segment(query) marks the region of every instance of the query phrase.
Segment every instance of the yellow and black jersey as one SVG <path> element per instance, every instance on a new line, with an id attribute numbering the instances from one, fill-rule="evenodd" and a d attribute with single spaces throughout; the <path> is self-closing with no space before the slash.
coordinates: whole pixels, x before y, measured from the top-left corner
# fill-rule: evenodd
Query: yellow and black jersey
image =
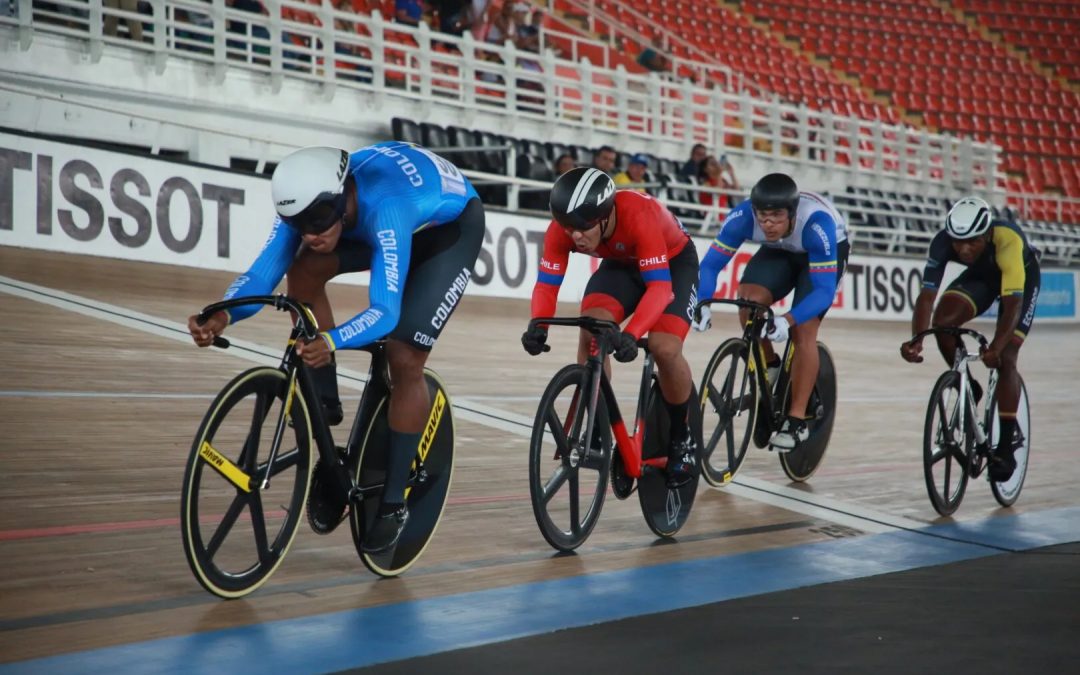
<path id="1" fill-rule="evenodd" d="M 1028 267 L 1038 262 L 1037 251 L 1030 245 L 1021 229 L 1016 224 L 1002 220 L 994 220 L 991 225 L 991 241 L 981 256 L 968 267 L 972 273 L 986 279 L 1001 279 L 1001 296 L 1022 295 L 1024 291 Z M 946 265 L 950 261 L 962 264 L 951 244 L 951 239 L 946 231 L 942 230 L 932 240 L 929 249 L 927 262 L 923 274 L 923 288 L 938 290 Z"/>

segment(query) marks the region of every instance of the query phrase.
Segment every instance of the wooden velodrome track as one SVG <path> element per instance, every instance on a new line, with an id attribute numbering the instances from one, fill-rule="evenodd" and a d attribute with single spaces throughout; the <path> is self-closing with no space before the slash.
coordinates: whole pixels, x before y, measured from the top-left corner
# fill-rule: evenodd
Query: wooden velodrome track
<path id="1" fill-rule="evenodd" d="M 634 499 L 621 503 L 609 497 L 598 527 L 576 556 L 555 556 L 536 529 L 527 494 L 527 432 L 540 393 L 552 373 L 572 358 L 574 335 L 553 333 L 554 352 L 532 359 L 522 352 L 518 339 L 528 317 L 527 303 L 466 296 L 430 361 L 447 384 L 457 408 L 458 456 L 449 506 L 435 539 L 417 565 L 400 579 L 381 581 L 361 567 L 346 527 L 320 538 L 303 525 L 286 561 L 266 585 L 243 601 L 221 602 L 198 587 L 184 561 L 179 532 L 179 487 L 193 434 L 211 398 L 232 375 L 252 365 L 241 351 L 197 350 L 182 331 L 186 316 L 221 295 L 233 274 L 0 247 L 0 313 L 3 317 L 0 408 L 0 664 L 156 639 L 603 572 L 777 549 L 939 523 L 925 495 L 921 466 L 921 436 L 927 394 L 943 365 L 936 357 L 917 367 L 901 362 L 897 349 L 908 330 L 906 324 L 826 320 L 822 332 L 838 366 L 840 399 L 833 440 L 823 466 L 807 485 L 790 485 L 773 456 L 753 448 L 734 485 L 712 490 L 703 481 L 691 518 L 674 545 L 656 546 Z M 1027 483 L 1016 507 L 999 510 L 984 481 L 973 482 L 954 521 L 974 528 L 995 517 L 1023 518 L 1079 505 L 1080 463 L 1077 459 L 1080 343 L 1077 327 L 1036 324 L 1020 362 L 1031 395 L 1034 445 Z M 278 349 L 289 328 L 285 316 L 268 310 L 230 329 L 229 336 Z M 688 338 L 688 357 L 697 378 L 718 342 L 736 329 L 732 318 L 717 317 L 713 331 Z M 340 320 L 365 306 L 366 292 L 358 286 L 335 286 L 331 292 Z M 615 367 L 620 397 L 631 398 L 640 364 Z M 344 373 L 366 371 L 367 355 L 347 352 L 339 357 Z M 343 376 L 345 402 L 355 404 L 359 390 Z M 188 672 L 159 664 L 146 671 Z"/>

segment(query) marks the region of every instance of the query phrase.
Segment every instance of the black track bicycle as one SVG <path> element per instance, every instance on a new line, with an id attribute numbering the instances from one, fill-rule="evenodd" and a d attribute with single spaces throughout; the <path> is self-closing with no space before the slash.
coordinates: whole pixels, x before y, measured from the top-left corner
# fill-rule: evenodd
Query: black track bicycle
<path id="1" fill-rule="evenodd" d="M 697 489 L 697 471 L 691 481 L 675 489 L 668 489 L 665 473 L 670 424 L 655 373 L 655 363 L 644 338 L 637 343 L 645 351 L 633 433 L 628 432 L 603 365 L 605 356 L 612 352 L 621 327 L 615 322 L 587 317 L 550 317 L 531 319 L 529 326 L 571 326 L 585 329 L 595 336 L 596 348 L 584 364 L 567 364 L 552 377 L 540 400 L 531 435 L 529 469 L 530 493 L 535 520 L 546 542 L 560 551 L 572 551 L 585 541 L 597 523 L 610 479 L 613 495 L 624 500 L 637 490 L 642 513 L 649 528 L 659 537 L 673 537 L 688 519 Z M 690 406 L 690 430 L 701 449 L 701 420 L 697 406 Z"/>
<path id="2" fill-rule="evenodd" d="M 924 475 L 929 498 L 935 510 L 944 517 L 955 513 L 963 498 L 969 478 L 977 478 L 986 468 L 991 452 L 997 445 L 1000 435 L 997 396 L 998 371 L 991 368 L 986 391 L 990 396 L 981 416 L 971 385 L 973 378 L 968 363 L 980 359 L 979 353 L 970 353 L 963 341 L 964 336 L 973 337 L 984 351 L 988 346 L 988 340 L 980 333 L 969 328 L 941 327 L 926 330 L 913 337 L 911 341 L 917 341 L 929 335 L 946 334 L 956 337 L 957 347 L 951 367 L 940 375 L 931 392 L 926 415 L 923 446 Z M 1019 497 L 1026 475 L 1031 437 L 1029 401 L 1026 388 L 1021 377 L 1020 398 L 1017 413 L 1017 423 L 1024 440 L 1023 445 L 1015 451 L 1016 469 L 1007 481 L 998 482 L 988 478 L 993 496 L 1003 507 L 1011 506 Z"/>
<path id="3" fill-rule="evenodd" d="M 345 446 L 336 447 L 308 368 L 294 350 L 295 341 L 318 339 L 317 321 L 304 304 L 284 295 L 235 298 L 209 305 L 198 316 L 203 321 L 218 311 L 244 305 L 259 304 L 290 311 L 296 320 L 279 365 L 252 368 L 234 377 L 214 399 L 196 434 L 186 466 L 182 492 L 181 522 L 185 556 L 196 579 L 207 591 L 223 598 L 239 598 L 259 588 L 280 565 L 293 542 L 305 508 L 317 499 L 339 519 L 316 531 L 324 535 L 347 518 L 357 551 L 364 565 L 379 576 L 395 576 L 407 570 L 421 555 L 433 535 L 445 506 L 453 472 L 454 426 L 450 402 L 445 387 L 433 371 L 424 371 L 432 406 L 408 480 L 406 496 L 410 517 L 396 547 L 378 554 L 365 554 L 360 545 L 376 516 L 381 500 L 389 443 L 388 417 L 390 385 L 385 346 L 381 341 L 364 348 L 373 355 L 368 378 Z M 218 336 L 214 346 L 229 348 L 229 341 Z"/>
<path id="4" fill-rule="evenodd" d="M 731 481 L 743 462 L 751 439 L 758 448 L 765 448 L 772 434 L 780 429 L 789 406 L 791 365 L 794 355 L 794 343 L 789 339 L 782 357 L 782 366 L 775 380 L 770 380 L 761 336 L 763 327 L 774 319 L 774 313 L 768 306 L 744 299 L 707 299 L 697 303 L 694 314 L 698 316 L 701 307 L 716 304 L 729 304 L 749 311 L 742 336 L 729 338 L 720 344 L 709 360 L 700 387 L 705 444 L 702 449 L 702 475 L 711 486 L 723 486 Z M 835 418 L 837 395 L 836 368 L 828 348 L 818 341 L 820 368 L 805 412 L 810 436 L 789 452 L 777 453 L 783 471 L 792 481 L 801 482 L 810 478 L 820 465 L 827 448 Z"/>

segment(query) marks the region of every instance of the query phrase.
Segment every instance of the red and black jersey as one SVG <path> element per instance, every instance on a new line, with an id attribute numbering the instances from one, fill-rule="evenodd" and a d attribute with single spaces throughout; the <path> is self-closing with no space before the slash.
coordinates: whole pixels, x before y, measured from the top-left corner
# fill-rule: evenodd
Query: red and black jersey
<path id="1" fill-rule="evenodd" d="M 677 219 L 656 198 L 643 193 L 619 190 L 615 196 L 615 229 L 589 256 L 636 264 L 647 290 L 625 330 L 638 338 L 649 330 L 672 300 L 671 276 L 668 261 L 680 253 L 690 242 L 690 238 Z M 558 291 L 564 278 L 570 253 L 576 250 L 571 236 L 556 221 L 552 221 L 545 235 L 544 248 L 532 297 L 532 317 L 551 316 L 556 308 Z"/>

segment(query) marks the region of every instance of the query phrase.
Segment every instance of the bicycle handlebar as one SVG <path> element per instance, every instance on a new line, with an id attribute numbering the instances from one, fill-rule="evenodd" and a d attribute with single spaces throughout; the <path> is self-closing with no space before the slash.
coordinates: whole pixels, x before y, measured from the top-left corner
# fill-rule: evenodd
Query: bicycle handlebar
<path id="1" fill-rule="evenodd" d="M 960 327 L 935 327 L 923 331 L 912 337 L 908 342 L 914 342 L 920 340 L 927 335 L 936 334 L 946 334 L 961 338 L 965 335 L 973 337 L 980 345 L 982 349 L 988 348 L 989 342 L 981 333 L 972 329 Z"/>
<path id="2" fill-rule="evenodd" d="M 578 327 L 588 331 L 596 336 L 601 351 L 606 353 L 612 351 L 613 336 L 618 335 L 621 331 L 620 325 L 612 321 L 585 316 L 577 317 L 540 317 L 529 320 L 529 329 L 546 326 L 567 326 Z M 648 341 L 643 338 L 638 340 L 638 347 L 644 347 Z"/>
<path id="3" fill-rule="evenodd" d="M 260 304 L 272 306 L 279 311 L 291 310 L 298 318 L 298 324 L 301 330 L 301 336 L 307 340 L 314 340 L 318 335 L 318 324 L 311 310 L 305 305 L 299 301 L 283 294 L 276 295 L 254 296 L 223 300 L 209 305 L 203 308 L 196 317 L 196 321 L 202 326 L 214 313 L 239 306 Z M 223 349 L 228 348 L 231 344 L 226 338 L 219 336 L 213 340 L 213 345 Z"/>
<path id="4" fill-rule="evenodd" d="M 767 321 L 771 322 L 774 318 L 774 312 L 771 307 L 746 299 L 740 298 L 730 299 L 713 298 L 701 300 L 694 306 L 694 314 L 697 318 L 702 307 L 714 304 L 727 304 L 751 310 L 753 312 L 757 312 L 764 313 Z"/>

